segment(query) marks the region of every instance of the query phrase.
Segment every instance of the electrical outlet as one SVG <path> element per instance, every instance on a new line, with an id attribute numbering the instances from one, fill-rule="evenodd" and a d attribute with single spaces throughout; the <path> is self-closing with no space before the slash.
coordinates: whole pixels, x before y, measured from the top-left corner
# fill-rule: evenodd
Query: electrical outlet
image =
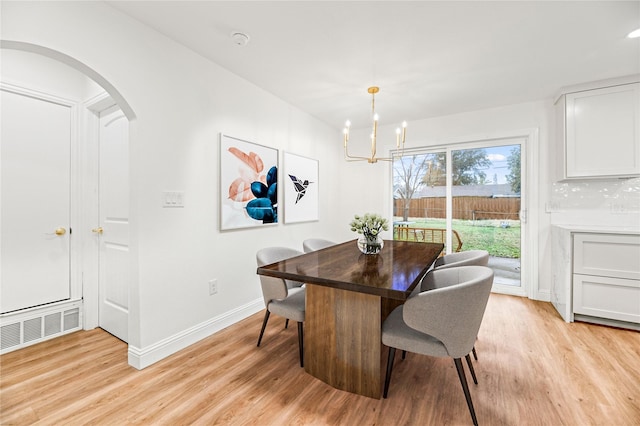
<path id="1" fill-rule="evenodd" d="M 209 280 L 209 293 L 210 295 L 214 295 L 217 294 L 218 290 L 218 284 L 217 279 L 211 279 L 213 280 Z"/>

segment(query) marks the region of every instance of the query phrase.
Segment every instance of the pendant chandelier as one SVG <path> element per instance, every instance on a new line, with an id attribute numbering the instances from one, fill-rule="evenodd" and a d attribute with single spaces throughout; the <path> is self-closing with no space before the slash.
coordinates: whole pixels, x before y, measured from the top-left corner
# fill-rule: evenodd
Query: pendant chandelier
<path id="1" fill-rule="evenodd" d="M 372 95 L 372 111 L 373 127 L 371 135 L 371 155 L 368 157 L 355 156 L 349 155 L 348 150 L 349 135 L 351 122 L 347 120 L 346 125 L 343 131 L 344 135 L 344 155 L 346 161 L 366 161 L 371 164 L 381 161 L 393 161 L 393 157 L 376 157 L 376 144 L 378 121 L 379 117 L 375 112 L 375 94 L 379 92 L 379 87 L 373 86 L 374 87 L 369 87 L 367 91 Z M 402 128 L 396 128 L 396 148 L 399 149 L 404 150 L 407 123 L 403 120 Z"/>

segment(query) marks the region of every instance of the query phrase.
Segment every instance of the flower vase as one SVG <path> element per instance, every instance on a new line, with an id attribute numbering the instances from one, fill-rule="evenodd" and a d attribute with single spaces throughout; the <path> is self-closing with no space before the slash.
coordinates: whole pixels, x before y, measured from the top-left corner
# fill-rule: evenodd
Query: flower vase
<path id="1" fill-rule="evenodd" d="M 384 245 L 383 239 L 378 236 L 367 236 L 363 235 L 357 239 L 357 245 L 360 251 L 365 254 L 370 255 L 374 255 L 378 254 L 382 249 Z"/>

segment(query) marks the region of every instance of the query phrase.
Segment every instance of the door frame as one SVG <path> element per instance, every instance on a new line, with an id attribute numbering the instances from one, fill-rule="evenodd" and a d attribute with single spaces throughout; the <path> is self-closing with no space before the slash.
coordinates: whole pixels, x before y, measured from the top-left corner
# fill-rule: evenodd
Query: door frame
<path id="1" fill-rule="evenodd" d="M 118 104 L 106 91 L 88 100 L 83 103 L 81 126 L 85 142 L 81 148 L 81 167 L 83 179 L 78 189 L 83 193 L 82 206 L 82 224 L 83 268 L 84 272 L 82 286 L 84 302 L 83 309 L 84 324 L 83 329 L 88 330 L 99 327 L 99 237 L 90 230 L 99 226 L 99 128 L 100 124 L 99 120 L 101 112 Z"/>
<path id="2" fill-rule="evenodd" d="M 399 156 L 415 153 L 425 153 L 439 151 L 445 151 L 447 155 L 447 162 L 451 160 L 450 150 L 473 148 L 488 142 L 515 139 L 523 139 L 521 154 L 521 175 L 523 192 L 524 196 L 521 201 L 521 286 L 516 288 L 506 288 L 507 286 L 492 289 L 502 293 L 528 297 L 537 300 L 547 300 L 549 296 L 541 295 L 538 288 L 538 242 L 539 228 L 538 223 L 539 185 L 532 172 L 536 169 L 535 165 L 539 160 L 539 128 L 527 128 L 477 136 L 460 137 L 402 151 L 392 150 L 391 155 Z M 447 193 L 447 208 L 450 209 L 451 195 Z M 393 168 L 390 167 L 390 181 L 393 186 Z M 393 197 L 390 197 L 390 211 L 393 212 Z M 447 235 L 449 248 L 451 246 L 450 235 Z M 448 217 L 446 226 L 450 227 L 450 218 Z M 448 186 L 450 177 L 448 172 L 447 181 Z"/>

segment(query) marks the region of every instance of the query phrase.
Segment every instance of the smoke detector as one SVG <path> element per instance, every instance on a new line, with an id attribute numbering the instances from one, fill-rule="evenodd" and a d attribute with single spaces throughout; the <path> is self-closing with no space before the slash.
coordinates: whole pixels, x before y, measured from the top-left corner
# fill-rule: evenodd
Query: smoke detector
<path id="1" fill-rule="evenodd" d="M 231 38 L 235 44 L 239 45 L 240 46 L 245 46 L 249 41 L 249 36 L 243 32 L 235 31 L 231 33 Z"/>

